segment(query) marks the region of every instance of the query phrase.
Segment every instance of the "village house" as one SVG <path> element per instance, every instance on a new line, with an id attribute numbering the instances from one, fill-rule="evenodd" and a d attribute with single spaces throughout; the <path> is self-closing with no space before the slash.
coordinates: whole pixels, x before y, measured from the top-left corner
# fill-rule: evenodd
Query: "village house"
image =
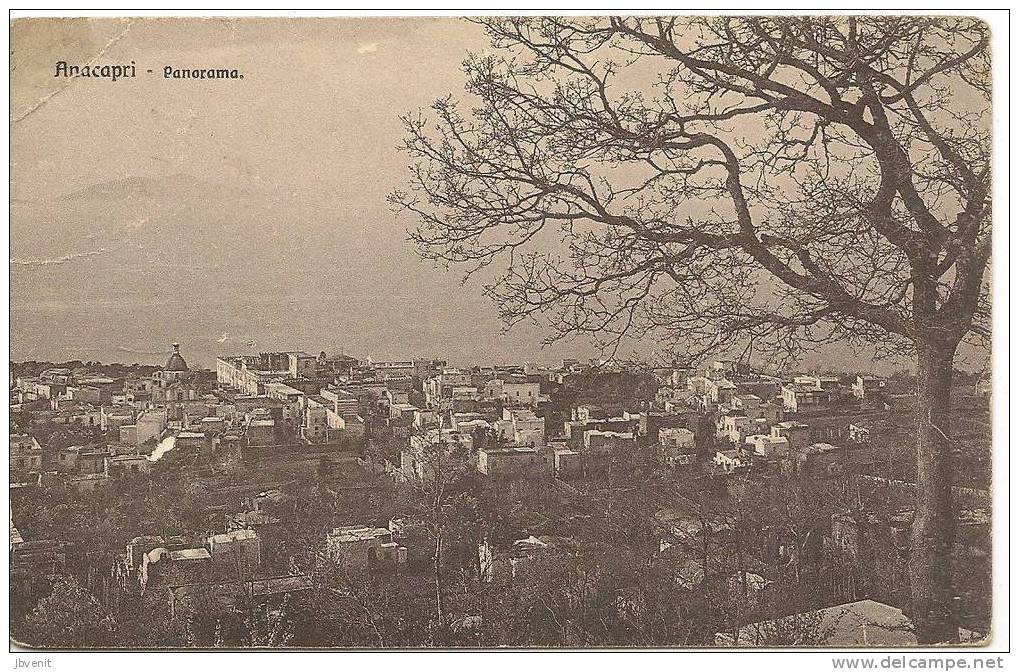
<path id="1" fill-rule="evenodd" d="M 625 411 L 621 416 L 604 418 L 584 417 L 564 423 L 565 438 L 571 445 L 578 447 L 583 444 L 585 432 L 593 430 L 608 432 L 637 434 L 639 430 L 640 419 L 639 415 L 633 415 Z"/>
<path id="2" fill-rule="evenodd" d="M 728 378 L 736 373 L 736 366 L 734 361 L 729 359 L 715 359 L 708 364 L 705 371 L 707 376 L 714 380 L 720 380 Z"/>
<path id="3" fill-rule="evenodd" d="M 491 435 L 498 438 L 498 435 L 492 423 L 479 414 L 469 413 L 462 414 L 454 414 L 453 421 L 453 429 L 458 432 L 470 434 L 475 437 Z"/>
<path id="4" fill-rule="evenodd" d="M 361 406 L 360 401 L 357 395 L 348 389 L 339 387 L 334 387 L 330 386 L 322 389 L 319 394 L 332 404 L 332 410 L 338 415 L 343 416 L 347 414 L 359 414 Z"/>
<path id="5" fill-rule="evenodd" d="M 312 442 L 321 442 L 327 440 L 329 426 L 328 419 L 328 409 L 321 406 L 314 406 L 310 405 L 304 411 L 303 421 L 300 430 L 302 439 Z"/>
<path id="6" fill-rule="evenodd" d="M 331 379 L 338 377 L 349 377 L 353 369 L 359 365 L 360 361 L 354 357 L 343 353 L 328 355 L 325 351 L 321 351 L 317 359 L 317 365 L 318 375 L 327 377 Z"/>
<path id="7" fill-rule="evenodd" d="M 405 427 L 409 427 L 413 425 L 416 413 L 419 409 L 414 405 L 407 403 L 394 403 L 389 406 L 389 419 L 396 422 L 399 426 Z"/>
<path id="8" fill-rule="evenodd" d="M 510 406 L 536 406 L 540 396 L 540 385 L 536 382 L 527 382 L 522 376 L 520 380 L 505 380 L 498 378 L 490 380 L 485 387 L 484 394 L 486 398 L 497 399 Z"/>
<path id="9" fill-rule="evenodd" d="M 305 404 L 305 394 L 303 391 L 283 382 L 274 382 L 265 384 L 265 390 L 268 397 L 280 401 L 283 409 L 283 419 L 293 422 L 299 421 Z"/>
<path id="10" fill-rule="evenodd" d="M 781 379 L 762 375 L 753 375 L 740 378 L 737 383 L 737 393 L 740 395 L 753 395 L 758 397 L 764 402 L 773 402 L 779 398 L 782 381 Z"/>
<path id="11" fill-rule="evenodd" d="M 206 544 L 214 566 L 220 575 L 233 575 L 243 577 L 251 577 L 259 566 L 261 555 L 260 542 L 257 532 L 252 529 L 238 529 L 226 533 L 209 536 Z"/>
<path id="12" fill-rule="evenodd" d="M 666 384 L 673 388 L 686 388 L 688 379 L 696 374 L 696 369 L 688 367 L 673 368 L 666 378 Z"/>
<path id="13" fill-rule="evenodd" d="M 811 430 L 809 425 L 794 421 L 784 421 L 771 426 L 771 435 L 776 438 L 783 437 L 787 439 L 788 443 L 788 447 L 790 451 L 798 451 L 805 447 L 809 444 L 811 436 Z"/>
<path id="14" fill-rule="evenodd" d="M 151 439 L 158 441 L 161 439 L 167 425 L 167 415 L 165 410 L 150 410 L 138 414 L 134 422 L 135 430 L 135 441 L 136 445 L 140 445 Z"/>
<path id="15" fill-rule="evenodd" d="M 309 594 L 315 586 L 312 577 L 300 573 L 241 581 L 190 583 L 166 586 L 170 617 L 199 610 L 207 615 L 222 617 L 237 613 L 241 609 L 253 604 L 265 605 L 267 609 L 278 609 L 283 605 Z"/>
<path id="16" fill-rule="evenodd" d="M 718 417 L 716 425 L 716 438 L 723 440 L 738 446 L 742 444 L 745 436 L 755 429 L 756 425 L 750 417 L 735 412 L 731 412 Z"/>
<path id="17" fill-rule="evenodd" d="M 585 453 L 593 455 L 607 454 L 620 455 L 632 454 L 633 450 L 636 446 L 633 432 L 620 432 L 594 429 L 596 430 L 586 430 L 583 435 L 583 442 Z"/>
<path id="18" fill-rule="evenodd" d="M 121 425 L 117 435 L 121 444 L 130 445 L 139 445 L 137 439 L 137 427 L 133 423 L 128 425 Z"/>
<path id="19" fill-rule="evenodd" d="M 696 458 L 695 432 L 683 427 L 662 428 L 658 432 L 658 457 L 661 462 L 671 467 L 692 464 Z"/>
<path id="20" fill-rule="evenodd" d="M 145 455 L 135 455 L 127 454 L 125 455 L 117 455 L 106 458 L 105 471 L 110 477 L 117 478 L 146 474 L 150 472 L 152 464 Z"/>
<path id="21" fill-rule="evenodd" d="M 740 411 L 749 417 L 754 418 L 760 417 L 758 413 L 763 401 L 759 396 L 752 394 L 734 394 L 731 401 L 730 406 L 733 410 Z"/>
<path id="22" fill-rule="evenodd" d="M 397 566 L 407 563 L 407 549 L 393 541 L 393 533 L 387 528 L 354 525 L 335 528 L 326 535 L 326 553 L 328 557 L 348 570 L 358 570 L 363 571 L 384 565 Z"/>
<path id="23" fill-rule="evenodd" d="M 854 397 L 861 400 L 865 399 L 868 395 L 883 390 L 886 384 L 885 379 L 876 376 L 862 375 L 857 375 L 855 380 L 852 385 L 852 392 Z"/>
<path id="24" fill-rule="evenodd" d="M 88 446 L 68 446 L 57 451 L 55 470 L 67 473 L 74 473 L 86 475 L 91 474 L 105 474 L 105 460 L 112 455 L 108 447 L 90 445 Z"/>
<path id="25" fill-rule="evenodd" d="M 511 447 L 491 447 L 480 449 L 478 453 L 477 469 L 481 473 L 492 478 L 516 479 L 539 478 L 546 473 L 545 464 L 539 453 L 538 448 L 529 446 L 515 446 Z"/>
<path id="26" fill-rule="evenodd" d="M 843 473 L 844 467 L 842 452 L 837 446 L 823 442 L 817 442 L 798 450 L 790 455 L 791 463 L 788 468 L 795 473 L 807 474 L 813 477 L 825 477 L 837 475 Z"/>
<path id="27" fill-rule="evenodd" d="M 553 473 L 556 478 L 567 478 L 580 475 L 584 472 L 585 467 L 583 454 L 578 451 L 563 447 L 558 447 L 553 449 Z"/>
<path id="28" fill-rule="evenodd" d="M 346 415 L 342 417 L 343 425 L 339 432 L 340 438 L 346 439 L 352 441 L 361 441 L 365 435 L 366 427 L 364 419 L 358 414 Z M 329 434 L 331 439 L 333 435 L 334 429 L 330 425 Z"/>
<path id="29" fill-rule="evenodd" d="M 176 435 L 175 449 L 184 450 L 200 451 L 206 445 L 206 435 L 204 432 L 182 431 Z"/>
<path id="30" fill-rule="evenodd" d="M 255 409 L 245 415 L 244 432 L 247 445 L 252 446 L 264 446 L 273 444 L 275 440 L 276 423 L 267 409 Z"/>
<path id="31" fill-rule="evenodd" d="M 558 549 L 567 550 L 575 544 L 572 540 L 549 535 L 531 536 L 514 540 L 508 549 L 496 549 L 486 537 L 478 546 L 479 565 L 481 569 L 482 580 L 486 582 L 501 581 L 509 581 L 521 577 L 533 566 L 534 562 L 543 556 Z"/>
<path id="32" fill-rule="evenodd" d="M 583 462 L 585 470 L 600 470 L 611 465 L 628 468 L 634 467 L 637 454 L 637 447 L 635 435 L 630 432 L 619 432 L 595 430 L 586 430 L 583 436 Z"/>
<path id="33" fill-rule="evenodd" d="M 847 430 L 847 437 L 849 442 L 854 443 L 865 443 L 870 441 L 871 431 L 870 429 L 864 426 L 850 423 Z"/>
<path id="34" fill-rule="evenodd" d="M 387 413 L 392 406 L 401 405 L 413 405 L 411 402 L 411 388 L 406 389 L 395 387 L 387 381 L 386 387 L 381 396 L 379 402 Z"/>
<path id="35" fill-rule="evenodd" d="M 193 423 L 197 430 L 209 435 L 219 434 L 227 428 L 228 424 L 227 420 L 223 417 L 213 416 L 208 416 L 200 419 L 197 423 Z"/>
<path id="36" fill-rule="evenodd" d="M 713 463 L 722 473 L 729 474 L 733 473 L 737 470 L 750 465 L 749 464 L 742 452 L 738 449 L 716 451 L 713 459 Z"/>
<path id="37" fill-rule="evenodd" d="M 802 614 L 798 614 L 768 621 L 756 622 L 741 626 L 736 633 L 725 632 L 716 634 L 715 645 L 730 647 L 764 646 L 769 645 L 778 637 L 786 646 L 820 646 L 840 648 L 879 647 L 915 647 L 917 643 L 914 626 L 908 617 L 899 609 L 870 599 L 829 607 Z"/>
<path id="38" fill-rule="evenodd" d="M 765 401 L 759 406 L 757 414 L 759 423 L 765 427 L 769 427 L 784 420 L 784 416 L 783 404 L 769 401 Z"/>
<path id="39" fill-rule="evenodd" d="M 435 428 L 439 426 L 439 416 L 435 409 L 415 409 L 412 425 L 415 429 L 424 430 Z M 453 429 L 457 429 L 457 421 L 455 415 L 452 421 Z"/>
<path id="40" fill-rule="evenodd" d="M 505 408 L 501 419 L 495 423 L 496 428 L 500 439 L 511 442 L 519 446 L 539 446 L 545 443 L 545 419 L 536 415 L 531 409 L 515 409 Z"/>
<path id="41" fill-rule="evenodd" d="M 116 561 L 114 565 L 114 576 L 122 589 L 129 590 L 133 587 L 137 587 L 138 577 L 146 553 L 158 547 L 164 546 L 166 542 L 162 536 L 154 535 L 141 535 L 133 538 L 127 543 L 125 552 L 116 556 Z"/>
<path id="42" fill-rule="evenodd" d="M 314 379 L 318 377 L 318 358 L 303 351 L 292 351 L 287 353 L 287 368 L 291 378 Z"/>
<path id="43" fill-rule="evenodd" d="M 447 429 L 433 429 L 420 434 L 410 435 L 407 448 L 400 453 L 400 471 L 403 478 L 421 481 L 431 480 L 435 475 L 435 466 L 437 462 L 451 456 L 456 449 L 469 453 L 474 447 L 473 434 Z"/>
<path id="44" fill-rule="evenodd" d="M 755 456 L 770 459 L 780 458 L 787 455 L 789 450 L 789 440 L 783 436 L 777 436 L 773 434 L 754 434 L 746 437 L 745 444 L 750 447 Z"/>
<path id="45" fill-rule="evenodd" d="M 610 414 L 604 409 L 598 406 L 587 404 L 582 404 L 571 409 L 571 420 L 580 422 L 598 419 L 608 419 Z"/>
<path id="46" fill-rule="evenodd" d="M 213 568 L 211 555 L 205 547 L 166 548 L 162 546 L 153 549 L 143 556 L 139 576 L 139 582 L 143 591 L 156 589 L 171 583 L 199 583 L 206 582 L 212 578 Z"/>
<path id="47" fill-rule="evenodd" d="M 74 547 L 72 543 L 51 539 L 25 540 L 12 521 L 10 525 L 10 545 L 9 568 L 12 585 L 19 581 L 30 581 L 38 577 L 62 573 L 66 571 L 67 557 Z"/>
<path id="48" fill-rule="evenodd" d="M 264 395 L 266 384 L 273 382 L 280 382 L 292 377 L 290 371 L 290 358 L 288 353 L 276 353 L 261 353 L 257 355 L 247 355 L 217 358 L 216 365 L 217 381 L 221 387 L 229 388 L 250 396 Z"/>
<path id="49" fill-rule="evenodd" d="M 9 463 L 11 480 L 15 480 L 25 478 L 34 473 L 38 473 L 42 467 L 43 449 L 35 438 L 29 435 L 19 434 L 10 434 L 10 448 Z"/>
<path id="50" fill-rule="evenodd" d="M 473 383 L 470 372 L 454 368 L 444 368 L 439 375 L 430 377 L 425 381 L 424 390 L 427 406 L 432 407 L 439 407 L 443 399 L 452 399 L 454 388 L 474 388 L 474 394 L 478 393 Z"/>
<path id="51" fill-rule="evenodd" d="M 97 428 L 101 426 L 101 408 L 88 404 L 82 405 L 74 405 L 69 410 L 69 420 L 70 424 L 77 425 L 82 427 Z"/>
<path id="52" fill-rule="evenodd" d="M 104 431 L 109 431 L 118 430 L 121 426 L 134 424 L 135 420 L 135 413 L 133 409 L 129 408 L 113 407 L 108 409 L 104 406 L 101 410 L 100 423 L 100 428 Z"/>
<path id="53" fill-rule="evenodd" d="M 838 376 L 814 374 L 799 374 L 793 377 L 793 383 L 807 387 L 811 387 L 818 390 L 824 390 L 833 392 L 838 390 L 841 385 L 841 380 Z"/>
<path id="54" fill-rule="evenodd" d="M 693 409 L 685 406 L 675 412 L 655 411 L 642 411 L 638 417 L 638 435 L 649 437 L 652 442 L 656 441 L 660 434 L 660 430 L 668 428 L 683 428 L 693 431 L 697 430 L 698 416 Z"/>
<path id="55" fill-rule="evenodd" d="M 702 406 L 705 411 L 720 405 L 730 404 L 736 392 L 737 387 L 736 384 L 729 380 L 724 378 L 715 379 L 711 378 L 704 378 L 704 393 L 702 397 Z"/>
<path id="56" fill-rule="evenodd" d="M 786 412 L 795 413 L 807 412 L 826 407 L 830 404 L 833 395 L 829 390 L 821 389 L 813 384 L 799 383 L 794 383 L 783 385 L 782 390 L 783 407 Z"/>
<path id="57" fill-rule="evenodd" d="M 367 367 L 371 372 L 376 380 L 383 381 L 389 381 L 397 379 L 411 378 L 415 375 L 417 368 L 413 360 L 374 361 L 369 357 L 366 361 Z"/>

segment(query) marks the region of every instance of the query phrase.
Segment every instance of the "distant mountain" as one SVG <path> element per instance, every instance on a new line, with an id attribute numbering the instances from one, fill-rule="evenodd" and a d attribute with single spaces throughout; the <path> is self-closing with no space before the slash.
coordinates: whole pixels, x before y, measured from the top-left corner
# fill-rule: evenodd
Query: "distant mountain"
<path id="1" fill-rule="evenodd" d="M 440 276 L 416 258 L 399 223 L 342 207 L 327 193 L 313 205 L 297 196 L 268 188 L 240 190 L 178 174 L 161 179 L 141 178 L 105 182 L 48 200 L 18 200 L 11 207 L 11 284 L 12 356 L 23 358 L 87 358 L 111 361 L 137 356 L 145 363 L 172 340 L 178 340 L 207 366 L 216 355 L 233 351 L 252 341 L 260 348 L 344 346 L 369 352 L 428 348 L 420 342 L 443 343 L 456 334 L 475 341 L 477 304 L 490 308 L 478 294 L 466 295 L 452 275 Z M 443 307 L 438 314 L 432 302 L 440 297 Z M 498 328 L 490 317 L 490 332 Z"/>
<path id="2" fill-rule="evenodd" d="M 48 200 L 21 200 L 13 202 L 11 208 L 11 261 L 15 267 L 64 264 L 80 259 L 99 261 L 99 256 L 114 259 L 118 265 L 175 261 L 172 256 L 183 247 L 208 246 L 240 232 L 242 225 L 237 216 L 243 211 L 246 196 L 240 192 L 229 193 L 185 175 L 174 175 L 166 178 L 137 178 L 102 183 Z M 217 228 L 211 228 L 204 223 L 216 219 Z M 127 256 L 117 253 L 128 250 Z"/>

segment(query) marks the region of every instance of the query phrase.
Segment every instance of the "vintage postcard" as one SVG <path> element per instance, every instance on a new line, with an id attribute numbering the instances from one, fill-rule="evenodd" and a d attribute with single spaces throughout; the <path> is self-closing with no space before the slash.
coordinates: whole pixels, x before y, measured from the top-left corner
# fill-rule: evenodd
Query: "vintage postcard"
<path id="1" fill-rule="evenodd" d="M 984 16 L 839 14 L 724 15 L 568 16 L 13 16 L 10 25 L 10 640 L 28 667 L 40 652 L 157 649 L 844 649 L 970 647 L 971 666 L 994 666 L 986 648 L 1003 640 L 993 539 L 992 440 L 992 99 L 999 84 L 994 35 Z"/>

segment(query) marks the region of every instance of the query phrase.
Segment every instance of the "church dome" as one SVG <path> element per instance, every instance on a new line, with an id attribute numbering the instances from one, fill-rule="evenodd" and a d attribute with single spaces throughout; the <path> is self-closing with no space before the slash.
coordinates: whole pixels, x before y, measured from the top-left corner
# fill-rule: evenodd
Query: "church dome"
<path id="1" fill-rule="evenodd" d="M 180 355 L 178 343 L 173 343 L 173 351 L 168 360 L 164 368 L 164 371 L 187 371 L 188 367 L 183 357 Z"/>

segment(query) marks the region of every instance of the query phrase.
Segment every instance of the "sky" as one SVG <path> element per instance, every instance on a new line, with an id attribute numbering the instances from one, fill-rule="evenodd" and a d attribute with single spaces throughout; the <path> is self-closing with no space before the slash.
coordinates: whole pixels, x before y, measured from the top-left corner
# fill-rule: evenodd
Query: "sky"
<path id="1" fill-rule="evenodd" d="M 63 361 L 72 359 L 148 363 L 164 362 L 174 341 L 192 364 L 212 367 L 217 356 L 275 350 L 337 351 L 376 358 L 442 357 L 453 363 L 554 362 L 564 357 L 597 355 L 590 343 L 580 339 L 541 348 L 541 329 L 525 324 L 506 332 L 477 280 L 462 284 L 460 274 L 419 259 L 406 235 L 415 221 L 388 208 L 386 194 L 407 184 L 407 158 L 396 149 L 403 135 L 399 118 L 451 93 L 462 98 L 464 57 L 490 48 L 480 27 L 452 18 L 150 19 L 19 19 L 11 27 L 11 358 Z M 57 60 L 75 64 L 136 64 L 138 78 L 113 81 L 53 77 Z M 185 81 L 162 78 L 166 67 L 238 68 L 243 80 Z M 836 347 L 814 362 L 863 371 L 883 368 Z"/>
<path id="2" fill-rule="evenodd" d="M 464 91 L 460 65 L 469 50 L 484 51 L 488 42 L 478 27 L 455 19 L 224 19 L 20 20 L 12 25 L 11 286 L 11 359 L 90 360 L 159 363 L 177 340 L 190 360 L 209 367 L 218 355 L 269 350 L 341 351 L 371 357 L 441 356 L 455 362 L 551 360 L 595 353 L 584 341 L 540 350 L 541 332 L 529 327 L 507 333 L 477 282 L 461 286 L 460 276 L 419 259 L 406 237 L 413 220 L 395 214 L 384 201 L 387 193 L 407 183 L 407 159 L 395 149 L 403 136 L 398 115 L 427 107 L 435 98 Z M 54 78 L 59 59 L 72 64 L 135 62 L 139 77 L 114 81 Z M 161 77 L 162 67 L 238 67 L 244 80 L 176 81 Z"/>

